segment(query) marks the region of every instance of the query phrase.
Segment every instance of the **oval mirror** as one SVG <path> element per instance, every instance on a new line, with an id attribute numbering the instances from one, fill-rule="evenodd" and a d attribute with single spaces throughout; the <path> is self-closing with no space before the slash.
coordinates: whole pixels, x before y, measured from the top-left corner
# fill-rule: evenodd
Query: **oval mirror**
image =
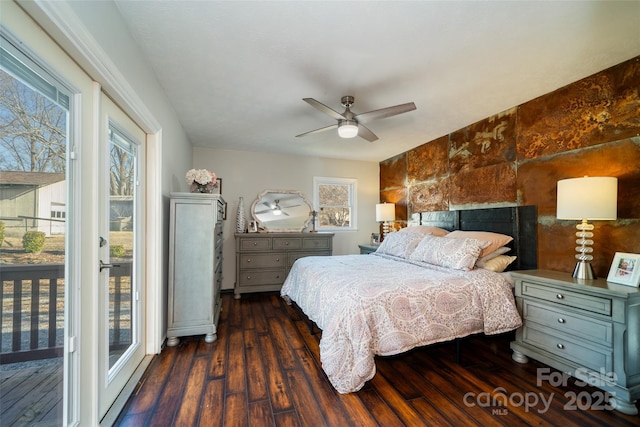
<path id="1" fill-rule="evenodd" d="M 301 192 L 293 190 L 265 190 L 259 194 L 251 207 L 251 214 L 254 220 L 258 222 L 258 226 L 269 232 L 301 232 L 309 223 L 311 218 L 312 206 Z"/>

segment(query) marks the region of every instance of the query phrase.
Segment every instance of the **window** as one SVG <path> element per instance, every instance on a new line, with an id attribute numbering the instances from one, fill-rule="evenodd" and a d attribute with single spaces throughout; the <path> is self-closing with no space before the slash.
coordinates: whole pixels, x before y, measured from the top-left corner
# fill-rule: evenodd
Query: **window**
<path id="1" fill-rule="evenodd" d="M 357 180 L 344 178 L 314 177 L 314 198 L 313 196 L 314 209 L 318 212 L 317 229 L 326 231 L 347 230 L 356 230 L 357 226 L 357 214 L 356 210 L 357 202 Z"/>

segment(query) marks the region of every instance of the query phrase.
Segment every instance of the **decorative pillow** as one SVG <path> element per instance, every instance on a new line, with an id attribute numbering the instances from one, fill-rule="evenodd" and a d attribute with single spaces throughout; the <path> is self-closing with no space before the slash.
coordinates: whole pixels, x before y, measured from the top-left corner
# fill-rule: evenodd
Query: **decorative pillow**
<path id="1" fill-rule="evenodd" d="M 484 264 L 481 268 L 499 273 L 503 272 L 517 257 L 515 256 L 500 255 L 496 257 L 484 263 Z"/>
<path id="2" fill-rule="evenodd" d="M 404 258 L 408 258 L 418 244 L 425 236 L 425 234 L 417 233 L 406 233 L 392 232 L 387 235 L 376 251 L 378 253 L 390 255 Z"/>
<path id="3" fill-rule="evenodd" d="M 513 240 L 513 237 L 497 233 L 481 231 L 467 231 L 455 230 L 448 234 L 447 237 L 454 238 L 469 238 L 487 241 L 491 243 L 481 251 L 480 257 L 483 257 L 493 252 L 500 247 L 504 246 Z"/>
<path id="4" fill-rule="evenodd" d="M 411 226 L 399 230 L 399 232 L 406 233 L 417 233 L 428 234 L 436 236 L 444 236 L 451 233 L 447 230 L 436 227 L 421 225 Z"/>
<path id="5" fill-rule="evenodd" d="M 493 252 L 485 256 L 478 258 L 477 263 L 476 261 L 476 266 L 481 267 L 483 267 L 483 264 L 488 261 L 500 255 L 502 255 L 510 251 L 512 249 L 506 246 L 504 246 L 499 248 Z"/>
<path id="6" fill-rule="evenodd" d="M 424 262 L 444 267 L 461 270 L 469 270 L 473 268 L 479 255 L 483 248 L 487 246 L 489 242 L 468 238 L 454 238 L 425 235 L 416 248 L 410 256 L 410 260 Z"/>

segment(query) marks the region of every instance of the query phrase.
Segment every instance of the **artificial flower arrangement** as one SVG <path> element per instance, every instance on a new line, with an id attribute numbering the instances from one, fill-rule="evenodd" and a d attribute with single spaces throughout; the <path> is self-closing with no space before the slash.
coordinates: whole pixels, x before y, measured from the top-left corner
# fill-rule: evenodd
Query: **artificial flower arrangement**
<path id="1" fill-rule="evenodd" d="M 190 184 L 190 191 L 193 192 L 207 193 L 211 193 L 217 184 L 217 177 L 215 173 L 211 172 L 206 169 L 190 169 L 186 174 L 185 178 L 187 183 Z"/>

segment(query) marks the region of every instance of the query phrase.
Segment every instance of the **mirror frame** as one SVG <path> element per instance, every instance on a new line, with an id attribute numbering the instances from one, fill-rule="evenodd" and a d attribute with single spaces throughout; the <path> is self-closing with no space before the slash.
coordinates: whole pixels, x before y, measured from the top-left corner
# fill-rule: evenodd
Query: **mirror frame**
<path id="1" fill-rule="evenodd" d="M 302 192 L 295 190 L 265 190 L 258 194 L 251 206 L 250 212 L 252 217 L 265 232 L 301 232 L 308 227 L 313 216 L 312 214 L 313 208 L 311 204 Z M 269 194 L 297 195 L 309 207 L 309 214 L 300 226 L 283 228 L 281 227 L 271 227 L 258 218 L 256 212 L 256 206 L 263 203 L 263 198 Z"/>

